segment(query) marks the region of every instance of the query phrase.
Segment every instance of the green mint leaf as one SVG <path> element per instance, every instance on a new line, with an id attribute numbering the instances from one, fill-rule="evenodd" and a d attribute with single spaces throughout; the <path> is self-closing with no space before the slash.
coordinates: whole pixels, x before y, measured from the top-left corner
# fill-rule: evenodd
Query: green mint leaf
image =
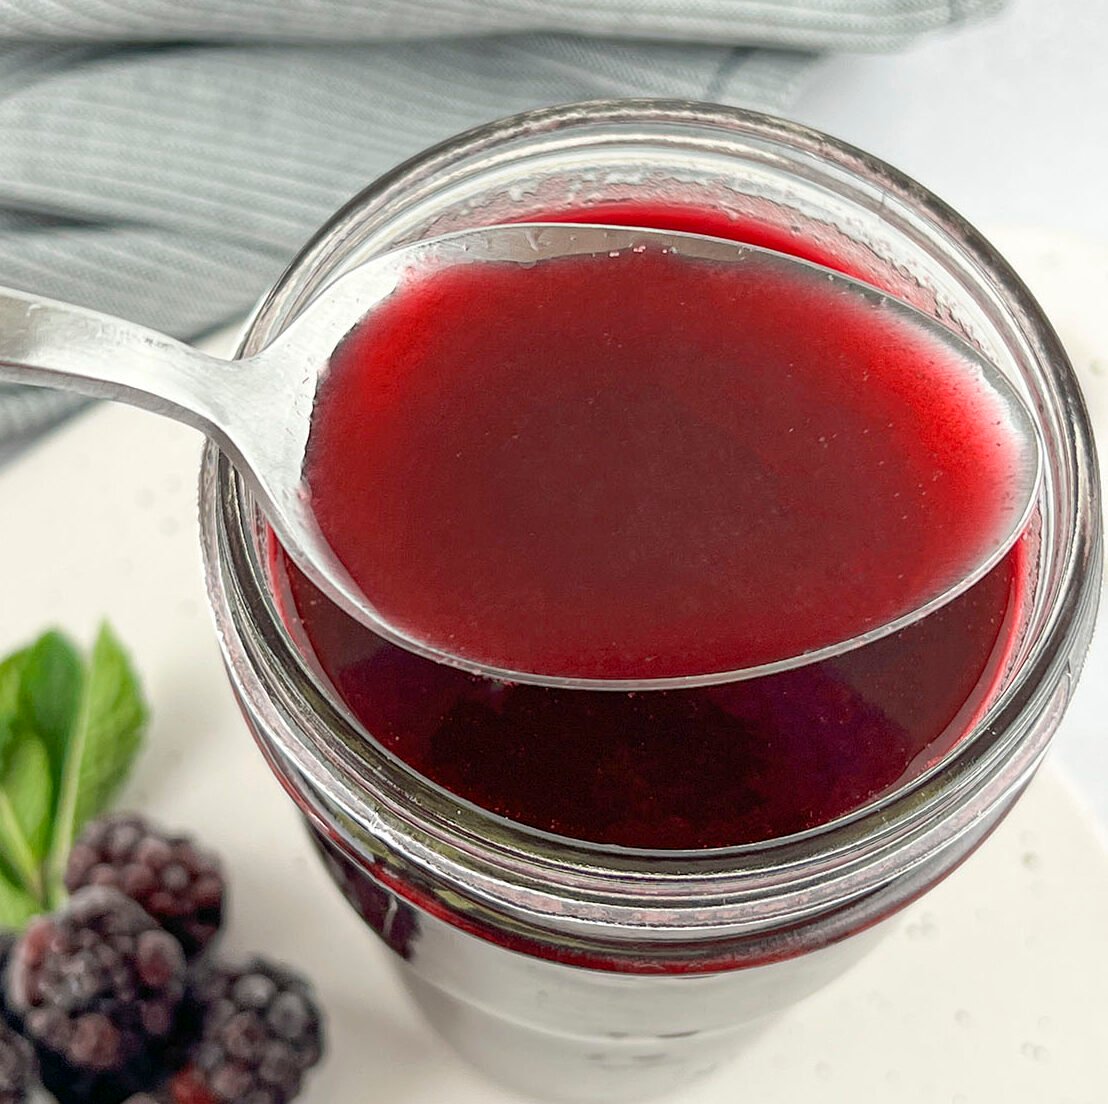
<path id="1" fill-rule="evenodd" d="M 13 717 L 0 714 L 0 764 L 6 763 L 10 749 L 17 738 L 18 722 Z"/>
<path id="2" fill-rule="evenodd" d="M 44 911 L 41 905 L 31 896 L 22 889 L 14 885 L 4 877 L 0 877 L 0 929 L 22 929 L 32 917 Z"/>
<path id="3" fill-rule="evenodd" d="M 0 662 L 0 762 L 2 762 L 14 736 L 20 709 L 20 690 L 23 673 L 30 648 L 18 651 Z"/>
<path id="4" fill-rule="evenodd" d="M 139 681 L 127 654 L 108 625 L 101 627 L 91 655 L 87 695 L 88 709 L 82 713 L 87 722 L 87 730 L 77 790 L 75 831 L 79 831 L 86 821 L 103 811 L 124 781 L 139 750 L 148 717 L 148 711 Z"/>
<path id="5" fill-rule="evenodd" d="M 13 717 L 19 709 L 20 686 L 24 667 L 31 648 L 24 648 L 12 654 L 0 662 L 0 717 Z"/>
<path id="6" fill-rule="evenodd" d="M 12 862 L 8 849 L 3 843 L 2 837 L 0 837 L 0 881 L 6 880 L 11 882 L 13 886 L 23 886 L 23 879 L 16 867 L 16 863 Z"/>
<path id="7" fill-rule="evenodd" d="M 45 903 L 43 861 L 47 850 L 52 809 L 53 789 L 49 759 L 43 742 L 30 732 L 17 735 L 6 764 L 0 775 L 0 845 L 10 865 L 17 873 L 24 889 L 38 901 Z"/>
<path id="8" fill-rule="evenodd" d="M 129 659 L 107 624 L 101 627 L 91 655 L 75 721 L 66 747 L 50 854 L 51 896 L 61 897 L 65 863 L 72 843 L 86 821 L 104 809 L 124 780 L 140 746 L 148 711 Z"/>
<path id="9" fill-rule="evenodd" d="M 0 777 L 0 791 L 8 800 L 32 853 L 39 860 L 45 857 L 48 844 L 53 795 L 48 754 L 42 741 L 30 733 L 20 736 L 5 770 Z"/>
<path id="10" fill-rule="evenodd" d="M 51 767 L 53 792 L 58 793 L 67 750 L 79 710 L 84 679 L 83 663 L 77 650 L 69 640 L 59 632 L 52 631 L 46 633 L 28 649 L 23 668 L 20 689 L 20 718 L 23 724 L 40 737 L 48 754 Z"/>

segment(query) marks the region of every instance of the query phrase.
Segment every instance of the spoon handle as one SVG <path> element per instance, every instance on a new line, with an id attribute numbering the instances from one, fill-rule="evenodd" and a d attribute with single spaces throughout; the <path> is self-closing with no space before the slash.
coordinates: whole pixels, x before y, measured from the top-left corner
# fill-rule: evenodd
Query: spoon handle
<path id="1" fill-rule="evenodd" d="M 227 442 L 228 415 L 235 407 L 235 400 L 250 389 L 248 362 L 233 362 L 213 358 L 161 333 L 117 318 L 12 289 L 0 288 L 0 382 L 53 387 L 91 397 L 125 402 L 193 426 L 223 444 Z"/>

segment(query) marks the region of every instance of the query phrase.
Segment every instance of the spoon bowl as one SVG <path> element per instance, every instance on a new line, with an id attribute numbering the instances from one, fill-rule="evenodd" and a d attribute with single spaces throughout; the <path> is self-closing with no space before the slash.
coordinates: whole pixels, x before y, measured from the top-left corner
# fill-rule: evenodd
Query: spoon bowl
<path id="1" fill-rule="evenodd" d="M 240 470 L 286 551 L 311 581 L 342 609 L 382 637 L 420 655 L 502 681 L 613 690 L 701 685 L 767 675 L 842 654 L 909 626 L 967 590 L 1004 556 L 1024 529 L 1035 506 L 1042 470 L 1042 450 L 1035 422 L 1013 385 L 996 367 L 939 322 L 868 285 L 809 262 L 753 246 L 693 234 L 595 225 L 533 223 L 478 228 L 417 242 L 371 260 L 337 278 L 269 346 L 248 358 L 232 361 L 213 358 L 164 335 L 112 317 L 16 291 L 0 289 L 0 381 L 58 387 L 88 396 L 126 402 L 192 425 L 211 437 Z M 1010 424 L 1017 457 L 1001 520 L 976 563 L 951 578 L 938 579 L 932 591 L 903 615 L 852 637 L 756 666 L 688 677 L 641 680 L 560 677 L 484 665 L 451 654 L 399 631 L 382 616 L 338 559 L 316 521 L 304 472 L 318 391 L 327 374 L 332 353 L 352 329 L 409 281 L 449 266 L 477 263 L 532 265 L 564 256 L 613 254 L 646 248 L 723 265 L 744 265 L 748 272 L 814 281 L 879 310 L 890 311 L 952 353 L 976 383 L 992 393 Z"/>

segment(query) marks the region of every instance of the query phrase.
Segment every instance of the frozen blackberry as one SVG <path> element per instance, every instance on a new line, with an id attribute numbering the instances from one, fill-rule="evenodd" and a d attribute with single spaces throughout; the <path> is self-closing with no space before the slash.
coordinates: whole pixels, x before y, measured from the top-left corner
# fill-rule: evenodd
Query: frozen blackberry
<path id="1" fill-rule="evenodd" d="M 92 886 L 75 893 L 61 913 L 33 919 L 12 953 L 4 982 L 9 1009 L 21 1020 L 23 1032 L 37 1047 L 45 1085 L 61 1100 L 86 1099 L 108 1104 L 156 1083 L 166 1075 L 158 1063 L 173 1032 L 185 991 L 186 965 L 181 945 L 136 903 L 112 888 Z"/>
<path id="2" fill-rule="evenodd" d="M 205 949 L 219 931 L 223 913 L 225 886 L 219 860 L 186 837 L 164 834 L 136 815 L 108 815 L 89 824 L 71 850 L 64 881 L 70 893 L 91 884 L 116 888 L 140 904 L 153 918 L 178 939 L 190 959 Z"/>
<path id="3" fill-rule="evenodd" d="M 299 1094 L 304 1074 L 321 1059 L 323 1045 L 321 1015 L 307 982 L 286 969 L 256 958 L 243 968 L 211 970 L 196 983 L 194 996 L 204 1010 L 200 1036 L 190 1065 L 176 1076 L 172 1083 L 174 1104 L 288 1104 Z"/>
<path id="4" fill-rule="evenodd" d="M 0 1104 L 22 1104 L 30 1098 L 31 1091 L 37 1080 L 37 1065 L 32 1046 L 13 1029 L 0 1023 Z"/>

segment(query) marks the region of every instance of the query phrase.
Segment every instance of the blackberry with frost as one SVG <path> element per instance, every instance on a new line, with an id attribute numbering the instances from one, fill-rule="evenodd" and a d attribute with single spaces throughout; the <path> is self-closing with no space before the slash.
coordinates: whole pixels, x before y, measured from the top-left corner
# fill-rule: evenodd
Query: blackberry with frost
<path id="1" fill-rule="evenodd" d="M 219 859 L 184 836 L 162 833 L 138 815 L 116 814 L 89 823 L 71 850 L 64 880 L 70 893 L 89 885 L 111 886 L 139 903 L 150 915 L 179 940 L 189 958 L 201 953 L 217 934 L 223 917 L 225 885 Z"/>
<path id="2" fill-rule="evenodd" d="M 23 1104 L 30 1099 L 32 1088 L 37 1082 L 37 1065 L 32 1046 L 12 1028 L 0 1022 L 0 1104 Z"/>
<path id="3" fill-rule="evenodd" d="M 319 1061 L 323 1050 L 322 1016 L 306 981 L 286 969 L 257 958 L 242 968 L 210 969 L 195 983 L 193 997 L 203 1010 L 199 1041 L 194 1050 L 191 1063 L 171 1081 L 174 1104 L 288 1104 L 299 1094 L 305 1073 Z"/>
<path id="4" fill-rule="evenodd" d="M 90 887 L 78 891 L 60 913 L 34 918 L 13 950 L 6 973 L 5 986 L 9 1010 L 20 1019 L 24 1035 L 36 1046 L 46 1086 L 62 1100 L 84 1099 L 109 1104 L 153 1083 L 165 1075 L 159 1064 L 174 1031 L 185 991 L 186 965 L 181 945 L 136 903 L 110 887 Z"/>

